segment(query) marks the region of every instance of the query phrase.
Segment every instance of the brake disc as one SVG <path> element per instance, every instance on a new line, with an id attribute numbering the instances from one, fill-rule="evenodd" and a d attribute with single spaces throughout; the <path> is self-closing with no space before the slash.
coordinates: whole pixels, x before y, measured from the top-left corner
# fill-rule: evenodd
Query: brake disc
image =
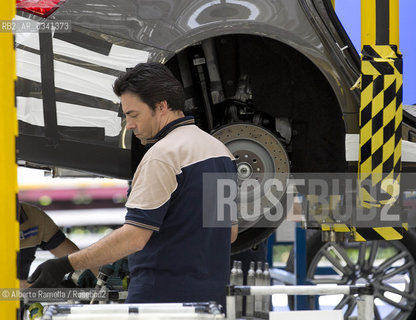
<path id="1" fill-rule="evenodd" d="M 251 124 L 240 124 L 227 125 L 214 132 L 212 135 L 225 144 L 235 157 L 237 165 L 239 192 L 239 230 L 243 230 L 254 226 L 259 227 L 268 227 L 269 225 L 266 220 L 265 225 L 258 225 L 259 221 L 265 216 L 263 215 L 270 213 L 266 210 L 273 211 L 274 201 L 278 201 L 282 200 L 286 192 L 287 182 L 289 175 L 289 161 L 286 150 L 280 141 L 269 131 L 259 126 Z M 275 184 L 280 182 L 278 188 Z"/>

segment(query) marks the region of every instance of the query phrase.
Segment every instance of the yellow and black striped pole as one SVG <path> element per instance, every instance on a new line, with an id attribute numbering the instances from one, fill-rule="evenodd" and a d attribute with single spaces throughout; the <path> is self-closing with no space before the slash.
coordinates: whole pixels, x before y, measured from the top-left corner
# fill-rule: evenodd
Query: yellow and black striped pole
<path id="1" fill-rule="evenodd" d="M 381 208 L 394 204 L 398 198 L 400 191 L 401 154 L 402 122 L 402 57 L 399 51 L 399 0 L 361 0 L 362 42 L 361 69 L 360 135 L 359 154 L 359 199 L 361 206 L 368 209 L 375 208 Z M 389 240 L 402 239 L 401 229 L 385 227 L 379 228 L 356 229 L 355 236 L 356 240 L 384 239 Z"/>
<path id="2" fill-rule="evenodd" d="M 11 288 L 18 288 L 19 284 L 17 277 L 17 253 L 19 249 L 19 226 L 17 220 L 16 210 L 17 178 L 16 151 L 15 142 L 17 134 L 17 123 L 14 90 L 15 72 L 15 56 L 13 34 L 2 29 L 0 33 L 0 70 L 2 70 L 2 74 L 0 78 L 0 95 L 2 102 L 0 109 L 0 170 L 1 174 L 0 185 L 0 199 L 2 220 L 0 224 L 0 319 L 17 319 L 19 307 L 19 300 L 11 299 Z M 0 6 L 0 20 L 7 22 L 12 20 L 15 14 L 15 0 L 2 0 Z"/>

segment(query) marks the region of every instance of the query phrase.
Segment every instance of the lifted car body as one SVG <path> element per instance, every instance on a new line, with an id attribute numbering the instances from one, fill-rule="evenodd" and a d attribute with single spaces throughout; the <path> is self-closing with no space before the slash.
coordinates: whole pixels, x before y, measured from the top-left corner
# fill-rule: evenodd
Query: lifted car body
<path id="1" fill-rule="evenodd" d="M 345 139 L 347 134 L 359 134 L 359 90 L 351 90 L 359 77 L 359 57 L 338 19 L 329 0 L 157 0 L 132 0 L 126 1 L 100 0 L 65 0 L 47 19 L 19 10 L 17 19 L 36 21 L 40 24 L 50 22 L 68 22 L 72 30 L 68 33 L 59 27 L 52 31 L 40 28 L 38 33 L 16 33 L 17 77 L 16 92 L 19 124 L 18 159 L 24 165 L 56 167 L 85 171 L 95 175 L 131 179 L 144 151 L 138 140 L 125 130 L 118 99 L 112 91 L 112 83 L 120 73 L 140 62 L 154 61 L 166 64 L 184 85 L 186 93 L 186 113 L 194 116 L 199 127 L 224 140 L 221 129 L 228 128 L 234 136 L 225 142 L 236 156 L 245 155 L 253 162 L 246 168 L 279 173 L 300 172 L 344 172 L 350 170 L 345 156 Z M 266 238 L 278 226 L 278 221 L 268 228 L 256 229 L 255 225 L 242 225 L 235 251 L 246 249 Z M 415 118 L 405 111 L 404 139 L 416 138 Z M 262 134 L 270 140 L 258 139 Z"/>

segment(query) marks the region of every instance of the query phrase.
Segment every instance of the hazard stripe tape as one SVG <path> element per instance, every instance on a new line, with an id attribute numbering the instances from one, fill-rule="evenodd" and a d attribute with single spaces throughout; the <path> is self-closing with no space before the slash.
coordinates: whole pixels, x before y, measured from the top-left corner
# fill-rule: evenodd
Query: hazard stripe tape
<path id="1" fill-rule="evenodd" d="M 345 224 L 334 224 L 333 229 L 336 232 L 349 232 L 351 231 L 349 227 Z"/>
<path id="2" fill-rule="evenodd" d="M 351 232 L 352 228 L 351 230 L 346 224 L 331 224 L 333 225 L 327 224 L 321 224 L 321 230 L 323 231 L 327 231 L 344 232 Z"/>
<path id="3" fill-rule="evenodd" d="M 362 50 L 361 85 L 360 119 L 359 170 L 360 189 L 359 193 L 361 205 L 366 208 L 379 207 L 396 202 L 400 180 L 401 160 L 402 92 L 402 67 L 401 56 L 396 46 L 383 45 L 366 46 Z M 382 233 L 388 236 L 395 237 L 393 232 Z"/>
<path id="4" fill-rule="evenodd" d="M 345 147 L 346 161 L 358 161 L 359 157 L 359 134 L 345 134 Z M 404 162 L 416 162 L 416 143 L 402 139 L 402 155 L 401 160 Z M 407 111 L 413 111 L 416 117 L 416 107 L 408 106 Z"/>
<path id="5" fill-rule="evenodd" d="M 360 187 L 359 191 L 360 203 L 364 208 L 381 207 L 385 205 L 394 203 L 399 196 L 401 161 L 402 89 L 402 65 L 401 56 L 396 46 L 382 45 L 364 46 L 362 54 L 361 81 L 360 123 L 359 160 L 359 173 Z M 355 241 L 380 240 L 395 240 L 402 239 L 404 228 L 381 227 L 373 228 L 353 228 Z"/>
<path id="6" fill-rule="evenodd" d="M 360 241 L 381 240 L 399 240 L 403 238 L 403 234 L 406 229 L 405 228 L 385 227 L 378 227 L 374 228 L 353 228 L 354 238 L 355 241 Z"/>
<path id="7" fill-rule="evenodd" d="M 324 231 L 347 232 L 351 232 L 351 229 L 345 224 L 336 223 L 329 215 L 325 215 L 325 221 L 320 213 L 314 214 L 313 210 L 308 209 L 308 213 L 309 217 L 308 219 L 313 217 L 317 222 L 321 224 L 321 230 Z M 337 204 L 340 200 L 340 196 L 335 195 L 330 199 L 330 203 L 326 210 L 330 211 L 334 209 Z M 318 201 L 317 196 L 313 195 L 308 195 L 307 197 L 308 201 L 312 203 Z"/>

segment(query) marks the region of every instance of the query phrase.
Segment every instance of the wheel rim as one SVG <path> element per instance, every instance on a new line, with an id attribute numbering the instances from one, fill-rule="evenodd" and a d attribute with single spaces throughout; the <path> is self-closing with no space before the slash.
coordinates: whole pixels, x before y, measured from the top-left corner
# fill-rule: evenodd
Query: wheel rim
<path id="1" fill-rule="evenodd" d="M 362 243 L 349 243 L 345 244 L 327 243 L 319 250 L 312 260 L 307 273 L 308 279 L 317 284 L 329 284 L 350 285 L 371 283 L 374 287 L 374 307 L 375 319 L 385 319 L 390 320 L 409 319 L 416 304 L 416 265 L 413 257 L 401 241 L 370 241 Z M 319 304 L 321 309 L 325 309 L 330 299 L 333 304 L 332 309 L 343 309 L 345 319 L 352 315 L 356 315 L 356 296 L 338 296 L 336 300 L 333 295 L 332 298 L 319 297 Z M 331 269 L 325 269 L 334 271 L 332 275 L 319 275 L 322 266 Z M 313 305 L 313 299 L 309 302 Z"/>
<path id="2" fill-rule="evenodd" d="M 261 127 L 250 124 L 231 124 L 223 127 L 212 134 L 212 135 L 225 144 L 235 157 L 237 166 L 239 188 L 239 195 L 247 197 L 248 203 L 246 210 L 250 211 L 254 207 L 253 203 L 259 194 L 261 198 L 261 208 L 268 207 L 267 200 L 264 195 L 268 190 L 264 190 L 264 185 L 267 180 L 273 178 L 282 182 L 283 190 L 274 192 L 277 199 L 282 199 L 286 191 L 287 184 L 287 180 L 289 176 L 289 160 L 286 152 L 283 146 L 277 138 L 269 131 Z M 254 226 L 259 227 L 265 227 L 265 225 L 259 225 L 259 221 L 263 218 L 263 210 L 260 212 L 253 210 L 250 213 L 250 219 L 243 219 L 239 216 L 239 232 L 243 232 L 248 229 Z M 259 181 L 259 188 L 246 193 L 242 192 L 241 187 L 242 182 L 248 179 L 253 179 Z M 244 200 L 239 204 L 243 206 Z M 238 211 L 241 212 L 241 206 Z"/>

